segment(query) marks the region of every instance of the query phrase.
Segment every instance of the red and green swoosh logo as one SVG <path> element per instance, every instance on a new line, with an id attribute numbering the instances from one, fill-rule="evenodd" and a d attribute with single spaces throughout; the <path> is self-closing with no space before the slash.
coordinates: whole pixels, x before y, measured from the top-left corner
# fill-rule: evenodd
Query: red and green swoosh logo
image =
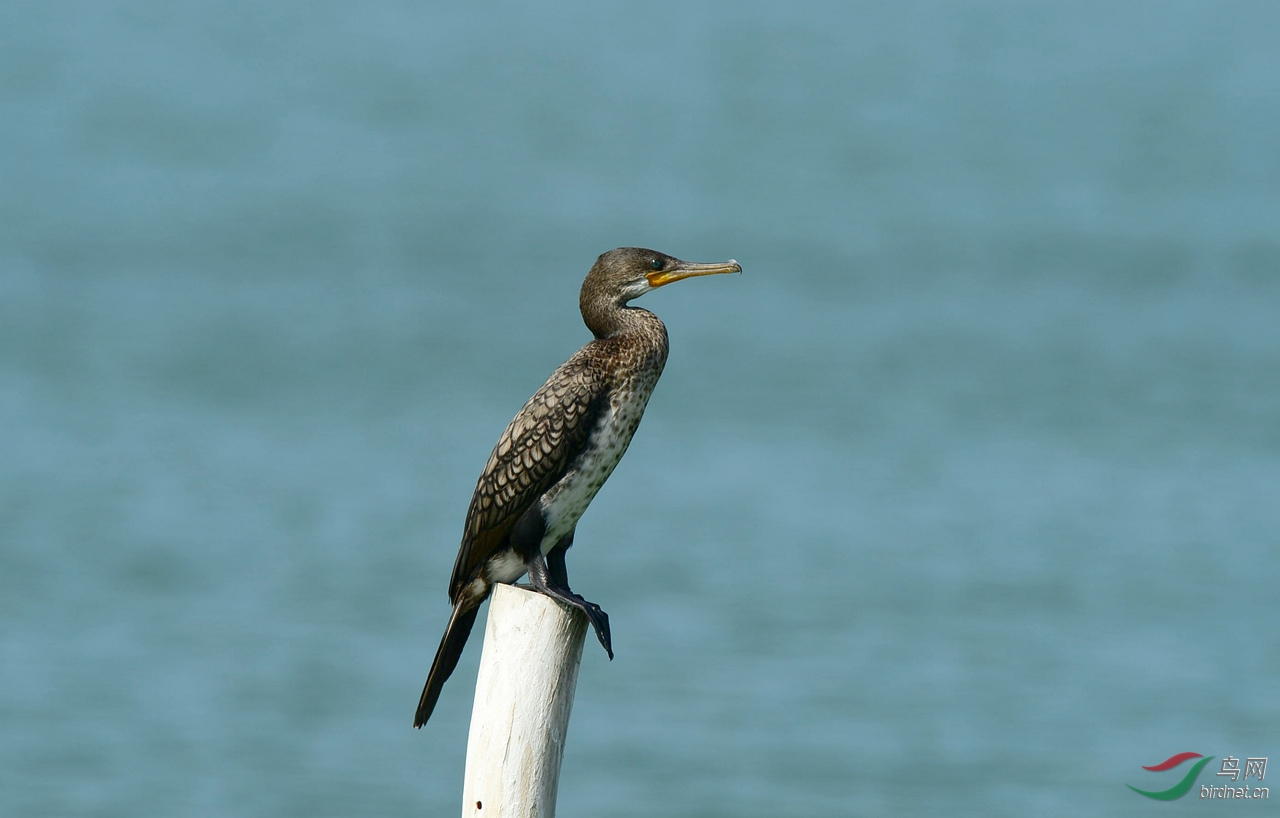
<path id="1" fill-rule="evenodd" d="M 1188 760 L 1194 758 L 1202 759 L 1192 766 L 1184 777 L 1174 786 L 1162 791 L 1147 791 L 1128 785 L 1130 789 L 1146 797 L 1157 800 L 1168 801 L 1175 800 L 1185 795 L 1192 787 L 1203 768 L 1213 757 L 1202 757 L 1200 753 L 1189 752 L 1177 753 L 1159 764 L 1151 766 L 1143 766 L 1143 769 L 1154 772 L 1162 772 L 1176 767 Z"/>

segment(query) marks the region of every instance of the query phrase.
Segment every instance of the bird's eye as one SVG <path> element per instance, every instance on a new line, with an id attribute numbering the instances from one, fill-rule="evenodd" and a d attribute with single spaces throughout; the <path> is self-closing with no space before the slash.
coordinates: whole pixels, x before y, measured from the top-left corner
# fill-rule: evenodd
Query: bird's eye
<path id="1" fill-rule="evenodd" d="M 650 267 L 655 271 L 659 271 L 662 267 L 662 263 L 659 259 L 655 258 L 650 261 Z"/>

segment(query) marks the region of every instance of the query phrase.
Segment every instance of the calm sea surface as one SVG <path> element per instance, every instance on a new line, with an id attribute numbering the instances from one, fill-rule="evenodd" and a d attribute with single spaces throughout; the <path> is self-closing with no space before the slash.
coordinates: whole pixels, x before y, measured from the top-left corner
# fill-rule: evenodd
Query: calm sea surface
<path id="1" fill-rule="evenodd" d="M 670 328 L 672 357 L 631 451 L 582 521 L 570 563 L 574 586 L 611 613 L 617 660 L 587 644 L 561 782 L 561 816 L 1143 816 L 1176 810 L 1128 790 L 1171 787 L 1183 773 L 1142 771 L 1179 751 L 1280 760 L 1280 142 L 1280 7 L 1272 3 L 1004 2 L 308 3 L 12 2 L 0 10 L 0 814 L 7 816 L 443 816 L 457 814 L 478 642 L 472 644 L 426 730 L 410 729 L 416 699 L 448 612 L 445 590 L 473 483 L 503 425 L 556 365 L 590 337 L 577 314 L 578 285 L 597 254 L 619 245 L 650 246 L 694 261 L 741 260 L 744 275 L 688 281 L 644 298 Z M 1217 807 L 1262 815 L 1264 804 Z"/>

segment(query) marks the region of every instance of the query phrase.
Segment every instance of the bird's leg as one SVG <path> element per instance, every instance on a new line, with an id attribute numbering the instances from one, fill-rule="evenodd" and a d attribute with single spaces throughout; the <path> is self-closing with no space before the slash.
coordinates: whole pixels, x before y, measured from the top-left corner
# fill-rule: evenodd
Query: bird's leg
<path id="1" fill-rule="evenodd" d="M 547 555 L 547 562 L 551 580 L 553 584 L 569 591 L 569 584 L 567 576 L 566 555 L 568 549 L 572 546 L 575 530 L 571 531 L 560 539 Z"/>
<path id="2" fill-rule="evenodd" d="M 528 574 L 531 584 L 536 590 L 581 610 L 585 613 L 593 627 L 598 639 L 612 661 L 613 656 L 608 615 L 596 604 L 588 601 L 570 590 L 567 583 L 567 574 L 564 561 L 564 549 L 558 545 L 549 555 L 551 566 L 539 549 L 527 563 Z"/>
<path id="3" fill-rule="evenodd" d="M 597 605 L 571 592 L 567 575 L 566 553 L 573 543 L 575 529 L 571 531 L 561 538 L 546 556 L 550 580 L 552 585 L 570 594 L 583 602 L 587 614 L 593 625 L 599 640 L 611 659 L 613 658 L 611 647 L 611 636 L 608 621 L 608 615 Z"/>

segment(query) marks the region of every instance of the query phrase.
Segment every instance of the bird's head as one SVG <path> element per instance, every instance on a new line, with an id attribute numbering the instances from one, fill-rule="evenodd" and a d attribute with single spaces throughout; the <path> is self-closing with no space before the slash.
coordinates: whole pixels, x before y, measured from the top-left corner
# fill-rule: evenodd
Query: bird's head
<path id="1" fill-rule="evenodd" d="M 656 251 L 640 248 L 619 248 L 600 255 L 583 282 L 580 301 L 585 314 L 589 304 L 598 306 L 604 303 L 618 307 L 654 289 L 685 278 L 725 273 L 741 273 L 743 268 L 734 260 L 718 263 L 697 263 L 687 262 Z"/>

